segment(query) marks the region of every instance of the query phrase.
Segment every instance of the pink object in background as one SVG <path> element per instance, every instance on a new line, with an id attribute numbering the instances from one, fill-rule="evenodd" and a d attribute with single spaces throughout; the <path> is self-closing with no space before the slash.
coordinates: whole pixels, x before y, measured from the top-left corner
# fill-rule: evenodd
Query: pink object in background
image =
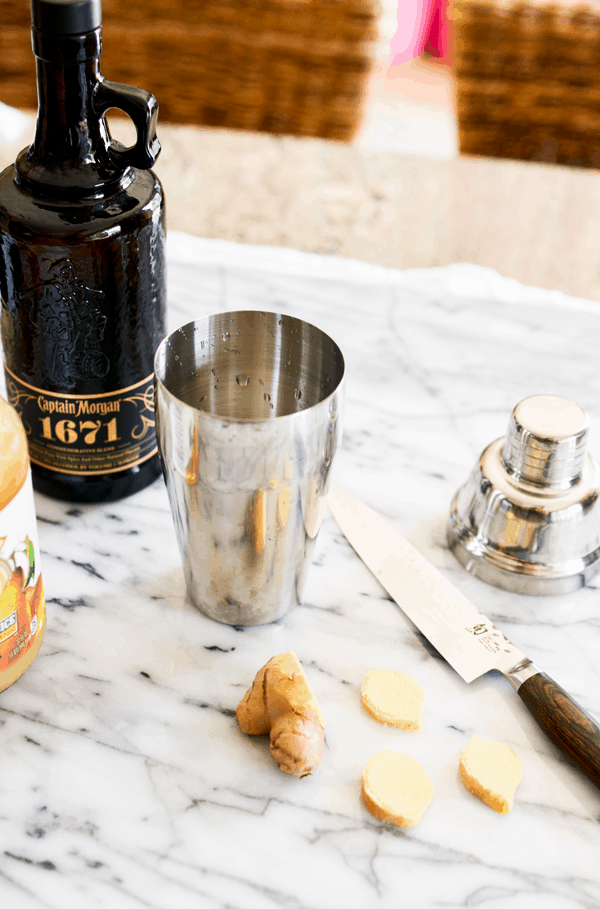
<path id="1" fill-rule="evenodd" d="M 425 52 L 448 63 L 451 55 L 450 24 L 448 14 L 448 0 L 398 0 L 398 29 L 391 42 L 391 65 L 397 65 L 411 60 Z"/>

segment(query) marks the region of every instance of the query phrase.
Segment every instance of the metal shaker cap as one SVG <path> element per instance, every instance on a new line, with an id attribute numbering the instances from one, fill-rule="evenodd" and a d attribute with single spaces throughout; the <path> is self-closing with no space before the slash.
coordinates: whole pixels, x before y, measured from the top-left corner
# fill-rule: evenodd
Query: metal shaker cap
<path id="1" fill-rule="evenodd" d="M 451 504 L 448 537 L 450 547 L 463 566 L 477 577 L 496 586 L 519 593 L 543 595 L 565 593 L 583 586 L 600 566 L 600 470 L 587 451 L 589 420 L 581 407 L 565 398 L 553 395 L 536 395 L 523 400 L 513 409 L 505 438 L 497 440 L 485 449 L 464 486 L 459 489 Z"/>
<path id="2" fill-rule="evenodd" d="M 579 482 L 586 465 L 589 422 L 585 413 L 578 405 L 562 397 L 550 395 L 539 395 L 522 400 L 513 410 L 502 450 L 502 460 L 506 471 L 514 480 L 527 483 L 535 487 L 547 489 L 567 489 Z"/>

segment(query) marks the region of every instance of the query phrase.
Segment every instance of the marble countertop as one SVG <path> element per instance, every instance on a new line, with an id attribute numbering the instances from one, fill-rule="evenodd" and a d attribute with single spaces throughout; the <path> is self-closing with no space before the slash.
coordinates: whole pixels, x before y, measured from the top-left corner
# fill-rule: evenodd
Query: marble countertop
<path id="1" fill-rule="evenodd" d="M 48 613 L 47 635 L 35 664 L 0 700 L 0 895 L 10 909 L 173 909 L 383 909 L 476 906 L 494 909 L 590 909 L 600 904 L 600 793 L 545 739 L 508 683 L 491 675 L 467 685 L 424 645 L 412 626 L 349 547 L 328 512 L 321 529 L 303 604 L 275 625 L 242 629 L 217 624 L 188 604 L 163 480 L 132 497 L 111 505 L 75 506 L 36 496 Z M 269 309 L 305 318 L 332 334 L 348 360 L 345 434 L 334 479 L 375 507 L 487 614 L 516 645 L 566 688 L 591 712 L 600 715 L 600 592 L 594 584 L 568 596 L 532 598 L 502 592 L 469 576 L 445 546 L 445 523 L 451 498 L 485 445 L 504 433 L 512 406 L 530 393 L 560 393 L 580 403 L 600 427 L 600 382 L 597 349 L 600 314 L 593 304 L 522 286 L 485 269 L 466 265 L 400 272 L 349 260 L 172 235 L 169 239 L 170 326 L 219 310 Z M 273 654 L 296 650 L 329 723 L 322 765 L 303 780 L 281 774 L 270 757 L 268 739 L 243 736 L 235 722 L 234 710 L 259 667 Z M 423 764 L 434 785 L 434 799 L 418 826 L 406 831 L 383 824 L 367 812 L 360 798 L 360 778 L 368 757 L 382 747 L 405 752 Z M 501 817 L 465 790 L 457 775 L 459 752 L 475 732 L 509 743 L 523 762 L 523 777 L 512 813 Z M 360 685 L 366 669 L 391 667 L 409 673 L 426 691 L 421 732 L 381 726 L 360 707 Z M 600 451 L 595 427 L 591 452 Z"/>

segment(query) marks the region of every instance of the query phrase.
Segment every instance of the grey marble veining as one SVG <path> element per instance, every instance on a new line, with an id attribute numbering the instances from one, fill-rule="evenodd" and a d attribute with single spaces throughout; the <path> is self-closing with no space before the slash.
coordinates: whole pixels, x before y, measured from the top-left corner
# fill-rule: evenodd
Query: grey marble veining
<path id="1" fill-rule="evenodd" d="M 36 497 L 49 621 L 44 646 L 29 672 L 0 698 L 0 897 L 12 909 L 138 909 L 384 909 L 477 906 L 492 909 L 591 909 L 600 905 L 600 794 L 541 734 L 506 681 L 489 675 L 467 685 L 434 654 L 352 551 L 327 513 L 317 544 L 304 605 L 276 624 L 242 630 L 212 622 L 187 603 L 166 492 L 159 480 L 151 488 L 117 504 L 80 507 Z M 546 392 L 571 396 L 591 414 L 593 455 L 599 452 L 600 376 L 597 353 L 600 310 L 588 303 L 518 285 L 484 269 L 464 265 L 401 273 L 355 262 L 169 235 L 170 327 L 216 310 L 269 309 L 307 319 L 330 333 L 344 350 L 348 368 L 345 434 L 334 479 L 375 506 L 532 658 L 594 713 L 600 716 L 600 578 L 587 589 L 559 598 L 527 598 L 490 588 L 465 573 L 446 548 L 444 527 L 450 499 L 485 445 L 504 433 L 512 406 L 525 395 Z M 323 763 L 312 776 L 298 781 L 281 773 L 270 758 L 268 741 L 238 731 L 234 710 L 257 670 L 273 653 L 296 649 L 328 721 Z M 369 755 L 384 747 L 406 752 L 422 763 L 434 783 L 434 799 L 418 827 L 405 831 L 376 822 L 360 801 L 360 777 Z M 460 749 L 475 732 L 512 744 L 525 771 L 512 813 L 502 818 L 465 791 L 456 773 Z M 415 733 L 381 726 L 361 709 L 360 686 L 365 670 L 382 667 L 405 670 L 426 689 L 422 731 Z"/>

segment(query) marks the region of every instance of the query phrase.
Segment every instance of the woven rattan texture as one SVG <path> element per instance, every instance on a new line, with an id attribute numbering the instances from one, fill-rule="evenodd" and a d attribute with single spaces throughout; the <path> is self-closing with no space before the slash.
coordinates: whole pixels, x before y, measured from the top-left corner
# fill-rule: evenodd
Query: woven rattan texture
<path id="1" fill-rule="evenodd" d="M 575 2 L 555 3 L 541 0 L 456 0 L 454 13 L 456 42 L 455 63 L 459 144 L 461 153 L 550 162 L 589 167 L 600 167 L 600 4 Z"/>
<path id="2" fill-rule="evenodd" d="M 199 0 L 103 0 L 104 46 L 102 69 L 108 79 L 141 86 L 157 96 L 162 121 L 216 126 L 345 140 L 351 140 L 360 124 L 367 79 L 373 65 L 373 44 L 378 36 L 377 0 Z M 29 6 L 22 0 L 0 0 L 0 100 L 12 106 L 36 108 L 34 59 L 31 52 Z"/>

